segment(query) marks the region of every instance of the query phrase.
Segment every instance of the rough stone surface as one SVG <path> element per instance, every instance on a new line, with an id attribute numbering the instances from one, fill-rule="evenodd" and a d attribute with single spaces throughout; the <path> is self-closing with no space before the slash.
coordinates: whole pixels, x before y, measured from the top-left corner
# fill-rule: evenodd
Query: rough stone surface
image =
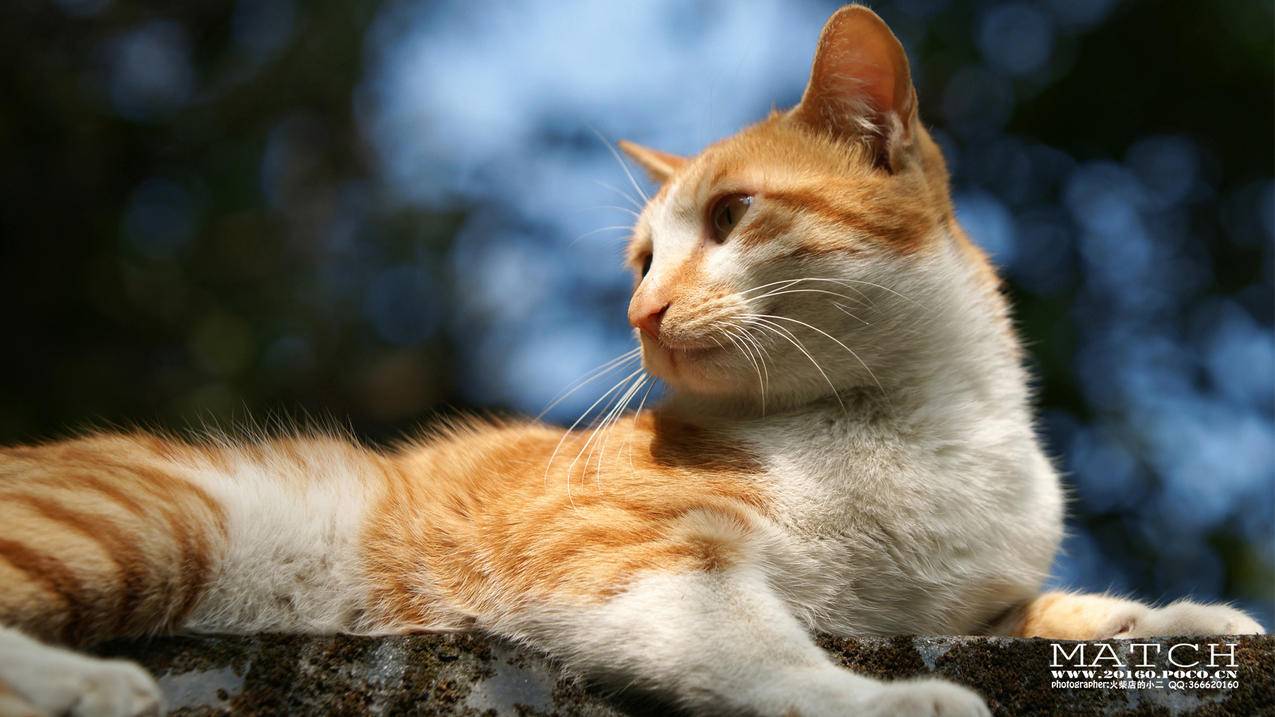
<path id="1" fill-rule="evenodd" d="M 400 715 L 573 715 L 600 716 L 668 712 L 664 709 L 618 703 L 562 674 L 550 660 L 524 648 L 470 633 L 399 637 L 310 636 L 172 637 L 104 645 L 99 653 L 138 660 L 157 676 L 173 714 Z M 819 643 L 843 664 L 862 673 L 889 679 L 937 674 L 978 689 L 997 715 L 1275 715 L 1275 636 L 1106 641 L 1123 660 L 1134 663 L 1131 643 L 1158 643 L 1163 648 L 1137 648 L 1152 655 L 1155 674 L 1169 668 L 1167 649 L 1178 642 L 1201 646 L 1198 656 L 1207 663 L 1208 643 L 1236 643 L 1235 687 L 1199 688 L 1182 679 L 1184 689 L 1059 688 L 1052 686 L 1053 643 L 1045 640 L 954 637 L 846 639 L 822 638 Z M 1177 651 L 1179 664 L 1195 659 L 1194 647 Z M 1092 660 L 1100 643 L 1087 643 L 1087 661 Z M 1068 650 L 1080 643 L 1061 643 Z M 1109 660 L 1097 670 L 1111 669 Z"/>

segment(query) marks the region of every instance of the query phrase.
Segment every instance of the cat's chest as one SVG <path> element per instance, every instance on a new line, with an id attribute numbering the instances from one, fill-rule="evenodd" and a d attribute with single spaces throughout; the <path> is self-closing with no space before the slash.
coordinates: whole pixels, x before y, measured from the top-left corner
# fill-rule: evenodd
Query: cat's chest
<path id="1" fill-rule="evenodd" d="M 964 456 L 891 431 L 886 427 L 825 418 L 791 422 L 757 436 L 767 449 L 765 481 L 773 501 L 772 520 L 784 537 L 785 559 L 775 561 L 780 573 L 776 579 L 791 585 L 790 599 L 819 615 L 819 627 L 835 632 L 858 633 L 968 629 L 963 616 L 997 609 L 983 595 L 1012 597 L 1032 590 L 1047 567 L 1057 538 L 1052 529 L 1033 529 L 1032 520 L 1057 521 L 1048 504 L 1030 491 L 1003 489 L 1006 482 L 1033 478 L 998 474 L 998 466 L 1012 465 L 1012 457 Z"/>
<path id="2" fill-rule="evenodd" d="M 804 535 L 836 535 L 869 519 L 893 522 L 903 513 L 923 518 L 941 507 L 934 497 L 937 492 L 948 493 L 948 500 L 963 500 L 964 489 L 939 485 L 938 466 L 930 465 L 925 445 L 917 445 L 889 426 L 854 421 L 833 415 L 818 415 L 803 419 L 794 418 L 755 430 L 752 439 L 763 453 L 766 472 L 763 480 L 774 502 L 776 520 Z"/>

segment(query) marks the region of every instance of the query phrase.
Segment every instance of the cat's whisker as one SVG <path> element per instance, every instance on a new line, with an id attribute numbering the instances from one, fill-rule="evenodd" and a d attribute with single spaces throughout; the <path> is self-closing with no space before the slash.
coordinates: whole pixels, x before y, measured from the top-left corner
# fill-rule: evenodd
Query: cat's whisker
<path id="1" fill-rule="evenodd" d="M 749 288 L 738 292 L 739 297 L 745 296 L 752 292 L 781 284 L 785 284 L 788 286 L 792 286 L 804 279 L 787 279 L 785 280 L 780 280 Z"/>
<path id="2" fill-rule="evenodd" d="M 636 474 L 636 469 L 633 462 L 632 444 L 633 436 L 636 431 L 636 423 L 640 416 L 647 399 L 658 381 L 652 378 L 635 411 L 632 415 L 634 426 L 629 432 L 626 442 L 626 447 L 630 467 L 632 474 Z"/>
<path id="3" fill-rule="evenodd" d="M 738 335 L 752 346 L 761 360 L 761 366 L 766 377 L 767 383 L 769 383 L 769 376 L 766 361 L 769 357 L 762 344 L 744 325 L 733 322 L 728 322 L 729 326 L 740 333 Z"/>
<path id="4" fill-rule="evenodd" d="M 619 404 L 620 400 L 632 384 L 626 382 L 624 388 L 612 398 L 595 418 L 588 438 L 582 446 L 573 460 L 568 466 L 567 473 L 568 486 L 575 471 L 575 467 L 583 456 L 585 459 L 585 469 L 589 465 L 596 447 L 590 448 L 599 430 L 606 422 L 615 406 Z M 589 450 L 589 454 L 586 458 L 585 450 Z"/>
<path id="5" fill-rule="evenodd" d="M 535 418 L 541 419 L 555 407 L 585 386 L 612 371 L 631 362 L 640 358 L 641 347 L 636 347 L 608 361 L 587 373 L 582 377 L 571 384 L 561 393 L 552 400 Z"/>
<path id="6" fill-rule="evenodd" d="M 728 329 L 723 329 L 723 334 L 742 355 L 746 356 L 753 366 L 756 372 L 758 380 L 759 395 L 763 416 L 765 413 L 765 397 L 766 393 L 765 382 L 762 375 L 761 369 L 748 346 L 732 332 Z"/>
<path id="7" fill-rule="evenodd" d="M 599 427 L 595 431 L 595 435 L 602 437 L 597 446 L 598 457 L 595 470 L 595 485 L 600 486 L 600 477 L 606 453 L 606 446 L 609 441 L 610 430 L 614 423 L 623 412 L 636 394 L 650 378 L 644 374 L 640 380 L 633 385 L 620 396 L 611 410 L 607 413 Z M 591 462 L 594 451 L 591 449 L 585 463 L 585 471 Z"/>
<path id="8" fill-rule="evenodd" d="M 552 465 L 567 438 L 571 435 L 575 428 L 605 399 L 619 389 L 635 376 L 643 373 L 643 369 L 638 369 L 616 383 L 610 389 L 591 404 L 564 432 L 551 454 L 546 465 L 544 476 L 544 483 L 547 488 L 549 482 L 549 477 Z M 569 473 L 567 479 L 567 493 L 570 501 Z"/>
<path id="9" fill-rule="evenodd" d="M 848 316 L 862 323 L 866 326 L 871 326 L 871 322 L 865 320 L 851 312 L 841 305 L 834 301 L 829 301 L 833 306 Z"/>
<path id="10" fill-rule="evenodd" d="M 614 419 L 627 405 L 634 395 L 648 379 L 644 374 L 636 382 L 631 384 L 610 403 L 602 419 L 595 427 L 575 458 L 569 466 L 567 472 L 569 482 L 576 464 L 584 457 L 584 471 L 591 465 L 594 452 L 601 446 L 603 451 L 599 455 L 599 460 L 595 480 L 600 476 L 602 461 L 604 454 L 607 427 Z M 595 445 L 595 441 L 600 434 L 603 440 Z M 586 457 L 585 450 L 589 451 Z"/>
<path id="11" fill-rule="evenodd" d="M 834 296 L 846 301 L 854 301 L 858 303 L 862 303 L 855 299 L 844 294 L 820 289 L 783 289 L 774 291 L 759 296 L 747 298 L 747 301 L 758 301 L 767 298 L 789 294 L 802 293 L 816 293 Z"/>
<path id="12" fill-rule="evenodd" d="M 607 231 L 616 231 L 618 230 L 628 232 L 632 231 L 632 226 L 626 225 L 612 225 L 599 228 L 582 234 L 578 236 L 569 243 L 569 246 L 573 246 L 580 241 L 590 236 Z"/>
<path id="13" fill-rule="evenodd" d="M 759 358 L 760 365 L 764 378 L 765 389 L 763 391 L 763 398 L 770 385 L 769 370 L 767 364 L 767 360 L 769 355 L 761 341 L 751 333 L 746 326 L 732 322 L 727 322 L 730 327 L 739 332 L 738 336 L 746 343 L 751 345 L 756 354 Z"/>
<path id="14" fill-rule="evenodd" d="M 851 354 L 860 365 L 862 365 L 884 396 L 886 392 L 884 388 L 874 373 L 856 352 L 838 339 L 825 331 L 806 322 L 789 317 L 771 315 L 751 314 L 752 317 L 764 319 L 788 321 L 808 328 L 826 337 Z"/>
<path id="15" fill-rule="evenodd" d="M 880 289 L 889 293 L 897 297 L 913 303 L 917 307 L 930 311 L 928 307 L 912 298 L 886 286 L 865 280 L 853 279 L 846 279 L 843 281 L 862 284 Z"/>
<path id="16" fill-rule="evenodd" d="M 835 284 L 839 286 L 855 293 L 869 306 L 875 306 L 875 303 L 869 295 L 862 290 L 856 287 L 849 280 L 836 279 L 825 277 L 806 277 L 805 281 L 828 283 Z"/>
<path id="17" fill-rule="evenodd" d="M 587 207 L 582 207 L 577 210 L 580 211 L 610 210 L 623 212 L 637 219 L 640 219 L 640 214 L 632 208 L 611 204 L 604 204 Z"/>
<path id="18" fill-rule="evenodd" d="M 638 200 L 628 193 L 623 191 L 615 186 L 603 181 L 594 179 L 594 182 L 603 188 L 610 190 L 626 200 L 633 205 L 634 208 L 640 212 L 642 208 L 642 204 Z"/>
<path id="19" fill-rule="evenodd" d="M 739 296 L 748 300 L 763 298 L 759 296 L 749 297 L 751 293 L 771 287 L 776 287 L 769 293 L 775 293 L 788 290 L 802 282 L 822 282 L 836 284 L 857 294 L 868 307 L 875 304 L 868 295 L 861 290 L 846 281 L 824 277 L 800 277 L 795 279 L 780 280 L 761 285 L 739 292 Z"/>
<path id="20" fill-rule="evenodd" d="M 568 467 L 568 481 L 574 472 L 574 466 L 583 456 L 585 469 L 591 464 L 593 455 L 597 447 L 594 441 L 601 431 L 605 429 L 616 409 L 623 406 L 625 397 L 629 395 L 635 384 L 626 379 L 625 387 L 615 397 L 611 399 L 603 410 L 590 432 L 590 436 L 582 446 L 576 457 Z M 639 369 L 637 378 L 631 379 L 639 384 L 647 379 L 644 371 Z M 587 449 L 588 455 L 584 456 Z"/>
<path id="21" fill-rule="evenodd" d="M 612 415 L 603 437 L 595 476 L 595 486 L 601 487 L 600 478 L 606 453 L 606 449 L 611 433 L 633 399 L 642 388 L 652 380 L 649 376 L 644 376 L 626 395 Z"/>
<path id="22" fill-rule="evenodd" d="M 627 164 L 612 144 L 595 128 L 590 128 L 598 138 L 605 146 L 622 168 L 631 185 L 646 202 L 650 202 L 650 198 L 645 192 L 638 183 Z"/>
<path id="23" fill-rule="evenodd" d="M 827 373 L 797 337 L 791 331 L 780 325 L 771 322 L 768 318 L 750 314 L 744 317 L 756 322 L 759 327 L 768 329 L 789 342 L 810 360 L 832 390 L 833 394 L 844 412 L 846 408 L 835 385 Z"/>

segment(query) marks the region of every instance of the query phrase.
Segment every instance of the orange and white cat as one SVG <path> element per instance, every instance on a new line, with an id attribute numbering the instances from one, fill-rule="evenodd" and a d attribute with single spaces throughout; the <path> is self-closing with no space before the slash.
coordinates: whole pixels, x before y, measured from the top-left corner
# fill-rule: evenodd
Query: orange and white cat
<path id="1" fill-rule="evenodd" d="M 116 636 L 183 630 L 226 633 L 266 631 L 385 633 L 475 629 L 533 644 L 593 679 L 654 691 L 696 713 L 783 715 L 986 715 L 983 699 L 963 686 L 935 679 L 884 683 L 844 670 L 818 648 L 810 635 L 1001 634 L 1087 639 L 1163 634 L 1262 632 L 1260 625 L 1234 609 L 1182 601 L 1159 609 L 1112 597 L 1039 592 L 1062 535 L 1063 500 L 1057 476 L 1036 440 L 1021 352 L 993 268 L 955 222 L 943 157 L 921 123 L 903 49 L 885 24 L 869 10 L 851 5 L 834 14 L 822 33 L 806 92 L 797 108 L 770 117 L 688 159 L 628 144 L 624 149 L 661 184 L 635 225 L 629 257 L 638 278 L 629 310 L 646 368 L 671 388 L 662 406 L 609 420 L 598 432 L 568 432 L 535 423 L 470 423 L 381 452 L 337 437 L 194 443 L 141 434 L 116 434 L 0 450 L 0 713 L 142 714 L 161 707 L 154 681 L 135 665 L 83 656 L 64 648 Z M 644 385 L 636 379 L 620 388 L 624 406 Z"/>

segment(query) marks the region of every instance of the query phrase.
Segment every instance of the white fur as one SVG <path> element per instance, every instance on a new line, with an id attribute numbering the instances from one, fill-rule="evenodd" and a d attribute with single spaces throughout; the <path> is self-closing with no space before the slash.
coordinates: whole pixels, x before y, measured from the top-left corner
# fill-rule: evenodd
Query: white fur
<path id="1" fill-rule="evenodd" d="M 840 335 L 873 371 L 873 377 L 829 340 L 807 334 L 806 346 L 834 380 L 848 383 L 841 403 L 823 399 L 804 410 L 741 422 L 734 430 L 767 457 L 768 480 L 780 504 L 777 511 L 799 552 L 822 556 L 825 583 L 792 599 L 814 614 L 813 626 L 839 634 L 975 633 L 1010 606 L 1036 594 L 1049 569 L 1062 534 L 1062 499 L 1059 483 L 1033 432 L 1024 374 L 1011 338 L 951 241 L 941 241 L 941 250 L 892 276 L 873 277 L 902 296 L 866 287 L 875 305 L 859 310 L 872 326 L 847 327 Z M 836 316 L 816 312 L 795 314 L 815 326 L 828 326 Z M 799 371 L 814 369 L 795 359 Z"/>
<path id="2" fill-rule="evenodd" d="M 663 322 L 673 332 L 679 322 L 710 332 L 748 313 L 790 317 L 826 332 L 844 345 L 794 322 L 787 324 L 810 357 L 769 331 L 753 332 L 772 361 L 764 383 L 741 350 L 716 358 L 711 368 L 674 371 L 654 361 L 677 391 L 668 408 L 702 420 L 706 417 L 760 454 L 769 470 L 762 483 L 775 498 L 787 554 L 818 562 L 817 578 L 793 580 L 783 565 L 773 566 L 773 579 L 810 626 L 840 634 L 977 633 L 1012 605 L 1035 595 L 1048 572 L 1062 534 L 1063 502 L 1059 483 L 1034 434 L 1026 377 L 1003 304 L 953 237 L 940 228 L 920 255 L 898 256 L 887 250 L 866 251 L 792 265 L 779 259 L 801 237 L 776 237 L 763 247 L 712 246 L 702 258 L 705 285 L 729 288 L 748 301 L 718 301 L 707 310 L 693 300 L 680 317 L 671 305 Z M 674 186 L 647 214 L 657 259 L 646 281 L 655 287 L 687 257 L 701 234 L 688 213 L 670 207 L 700 201 L 695 188 Z M 750 287 L 806 276 L 821 280 L 792 285 L 821 291 L 782 294 L 759 303 Z M 841 293 L 857 302 L 850 317 L 824 292 Z M 765 195 L 754 198 L 753 212 L 764 211 Z M 713 372 L 710 389 L 702 386 L 701 373 Z M 828 231 L 819 227 L 797 227 L 796 232 Z"/>
<path id="3" fill-rule="evenodd" d="M 227 521 L 227 547 L 217 566 L 211 585 L 190 616 L 185 627 L 196 632 L 251 633 L 264 631 L 335 632 L 360 630 L 367 586 L 363 577 L 360 538 L 369 504 L 378 496 L 384 478 L 374 474 L 365 457 L 334 441 L 319 441 L 304 456 L 302 462 L 267 447 L 263 461 L 250 458 L 247 454 L 232 453 L 237 463 L 225 471 L 206 466 L 187 476 L 207 490 L 225 510 Z"/>
<path id="4" fill-rule="evenodd" d="M 521 616 L 515 625 L 495 625 L 532 642 L 554 645 L 555 653 L 576 670 L 615 687 L 633 688 L 671 698 L 696 714 L 835 715 L 891 716 L 903 714 L 990 715 L 975 692 L 931 679 L 887 684 L 834 667 L 769 583 L 767 574 L 748 565 L 723 573 L 651 574 L 609 603 L 589 608 L 546 608 Z"/>
<path id="5" fill-rule="evenodd" d="M 160 715 L 163 711 L 162 696 L 153 678 L 138 666 L 128 661 L 99 659 L 43 644 L 13 629 L 0 626 L 0 684 L 12 688 L 16 694 L 0 690 L 0 715 L 28 714 L 69 715 L 79 717 Z"/>

